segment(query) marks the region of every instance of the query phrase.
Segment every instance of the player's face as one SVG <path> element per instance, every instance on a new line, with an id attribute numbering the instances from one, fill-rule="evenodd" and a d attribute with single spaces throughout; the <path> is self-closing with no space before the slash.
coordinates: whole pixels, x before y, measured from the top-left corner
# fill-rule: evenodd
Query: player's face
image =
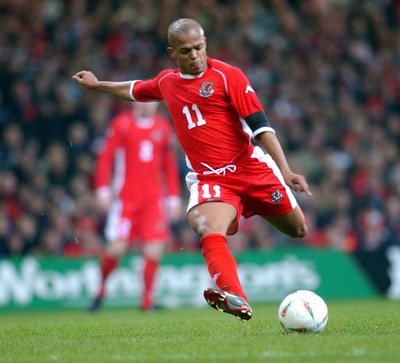
<path id="1" fill-rule="evenodd" d="M 168 52 L 172 58 L 176 61 L 182 74 L 187 74 L 196 75 L 205 71 L 207 67 L 206 38 L 198 32 L 193 31 L 189 34 L 180 34 L 179 36 L 175 36 L 172 47 L 168 47 Z"/>

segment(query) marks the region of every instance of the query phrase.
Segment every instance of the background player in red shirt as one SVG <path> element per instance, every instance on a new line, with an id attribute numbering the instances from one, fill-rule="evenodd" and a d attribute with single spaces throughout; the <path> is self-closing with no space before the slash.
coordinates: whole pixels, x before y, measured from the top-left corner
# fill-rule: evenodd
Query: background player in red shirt
<path id="1" fill-rule="evenodd" d="M 205 30 L 193 19 L 179 19 L 171 24 L 168 30 L 168 53 L 177 63 L 179 69 L 168 69 L 161 72 L 153 79 L 122 82 L 99 81 L 95 75 L 88 71 L 80 71 L 72 78 L 86 88 L 107 92 L 122 99 L 133 101 L 164 100 L 172 117 L 178 139 L 186 154 L 188 167 L 192 170 L 187 174 L 186 180 L 190 193 L 188 209 L 188 218 L 191 225 L 200 238 L 200 247 L 210 274 L 218 288 L 209 288 L 204 291 L 204 296 L 210 306 L 220 311 L 232 314 L 243 321 L 252 318 L 252 311 L 238 277 L 236 262 L 226 243 L 226 235 L 236 233 L 238 226 L 238 221 L 241 215 L 247 218 L 254 215 L 260 215 L 282 232 L 294 238 L 304 237 L 307 232 L 306 220 L 291 190 L 312 194 L 304 177 L 291 171 L 281 146 L 257 96 L 243 72 L 237 68 L 207 56 Z M 263 148 L 253 146 L 252 140 L 258 142 Z"/>
<path id="2" fill-rule="evenodd" d="M 96 194 L 100 206 L 107 214 L 105 233 L 107 242 L 101 263 L 101 284 L 100 289 L 89 310 L 96 311 L 105 295 L 105 284 L 108 276 L 117 266 L 121 257 L 125 254 L 134 241 L 140 241 L 143 258 L 143 291 L 140 306 L 143 310 L 152 309 L 154 304 L 153 297 L 157 270 L 167 242 L 170 237 L 170 220 L 179 217 L 181 204 L 180 195 L 180 182 L 178 166 L 173 144 L 174 135 L 169 120 L 156 112 L 159 102 L 142 103 L 138 102 L 133 108 L 118 115 L 112 120 L 107 130 L 102 149 L 97 158 L 94 181 Z"/>

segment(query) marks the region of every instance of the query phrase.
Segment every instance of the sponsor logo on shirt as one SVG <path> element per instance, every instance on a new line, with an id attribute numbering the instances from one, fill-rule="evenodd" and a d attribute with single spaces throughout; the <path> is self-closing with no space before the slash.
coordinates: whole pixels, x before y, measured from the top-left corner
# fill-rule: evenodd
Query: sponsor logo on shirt
<path id="1" fill-rule="evenodd" d="M 273 192 L 270 193 L 270 195 L 272 203 L 276 204 L 281 202 L 283 198 L 283 196 L 280 190 L 278 189 Z"/>
<path id="2" fill-rule="evenodd" d="M 208 97 L 212 95 L 214 92 L 214 83 L 212 82 L 203 82 L 199 90 L 200 95 L 204 97 Z"/>

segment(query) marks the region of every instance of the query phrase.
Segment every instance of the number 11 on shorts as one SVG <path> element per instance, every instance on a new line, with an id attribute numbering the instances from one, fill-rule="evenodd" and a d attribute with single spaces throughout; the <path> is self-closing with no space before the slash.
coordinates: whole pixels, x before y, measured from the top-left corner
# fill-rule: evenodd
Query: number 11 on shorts
<path id="1" fill-rule="evenodd" d="M 219 198 L 221 195 L 220 185 L 215 185 L 213 186 L 211 192 L 210 189 L 210 185 L 208 184 L 203 184 L 202 187 L 201 186 L 203 192 L 202 197 L 205 199 L 215 198 Z M 213 194 L 210 193 L 213 192 Z"/>

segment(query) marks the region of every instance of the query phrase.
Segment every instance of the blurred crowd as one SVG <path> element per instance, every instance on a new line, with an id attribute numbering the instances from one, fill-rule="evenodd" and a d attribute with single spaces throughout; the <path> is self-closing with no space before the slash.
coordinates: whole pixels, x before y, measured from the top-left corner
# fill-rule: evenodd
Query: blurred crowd
<path id="1" fill-rule="evenodd" d="M 93 70 L 100 79 L 123 80 L 152 77 L 161 69 L 175 66 L 167 54 L 166 32 L 169 24 L 180 17 L 194 18 L 204 26 L 208 40 L 208 55 L 238 66 L 246 73 L 259 96 L 283 146 L 293 170 L 307 176 L 313 197 L 299 195 L 298 199 L 308 219 L 310 233 L 303 241 L 295 241 L 279 233 L 258 217 L 243 220 L 240 232 L 229 240 L 232 250 L 239 251 L 255 248 L 270 249 L 298 243 L 347 251 L 373 250 L 385 245 L 400 244 L 400 0 L 186 0 L 0 0 L 0 256 L 19 256 L 29 254 L 88 256 L 99 254 L 103 239 L 104 216 L 97 207 L 92 188 L 93 167 L 105 129 L 112 116 L 130 106 L 107 95 L 82 90 L 70 77 L 81 69 Z M 174 236 L 168 251 L 197 251 L 197 238 L 187 225 L 184 205 L 181 221 L 173 225 Z M 184 157 L 177 144 L 183 181 L 186 171 Z M 183 188 L 182 197 L 187 201 L 187 191 Z"/>

